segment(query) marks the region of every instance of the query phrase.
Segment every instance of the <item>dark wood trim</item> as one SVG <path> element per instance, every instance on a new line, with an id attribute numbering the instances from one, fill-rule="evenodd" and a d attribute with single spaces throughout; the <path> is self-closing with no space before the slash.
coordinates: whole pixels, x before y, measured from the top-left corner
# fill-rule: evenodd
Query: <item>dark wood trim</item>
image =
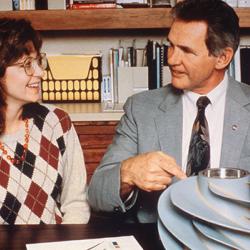
<path id="1" fill-rule="evenodd" d="M 126 9 L 97 9 L 75 10 L 47 10 L 25 11 L 6 11 L 0 12 L 0 17 L 25 18 L 30 19 L 35 29 L 40 30 L 86 30 L 127 29 L 149 29 L 170 27 L 171 19 L 169 13 L 171 8 L 128 8 Z"/>
<path id="2" fill-rule="evenodd" d="M 0 225 L 0 249 L 17 250 L 26 250 L 26 244 L 37 243 L 61 241 L 91 239 L 107 237 L 113 237 L 133 235 L 142 247 L 145 250 L 163 250 L 158 234 L 157 225 L 148 223 L 146 224 L 135 224 L 131 223 L 126 224 L 122 223 L 122 218 L 120 219 L 112 213 L 109 220 L 105 220 L 100 217 L 86 225 L 82 224 L 78 225 L 16 225 Z"/>
<path id="3" fill-rule="evenodd" d="M 75 10 L 43 10 L 21 11 L 0 11 L 0 17 L 25 18 L 30 19 L 34 27 L 38 30 L 44 31 L 53 30 L 120 30 L 127 29 L 131 30 L 136 29 L 162 29 L 169 28 L 171 24 L 170 12 L 171 8 L 126 8 L 122 9 L 97 9 Z M 240 18 L 240 24 L 241 28 L 250 28 L 250 8 L 236 8 L 236 11 Z"/>

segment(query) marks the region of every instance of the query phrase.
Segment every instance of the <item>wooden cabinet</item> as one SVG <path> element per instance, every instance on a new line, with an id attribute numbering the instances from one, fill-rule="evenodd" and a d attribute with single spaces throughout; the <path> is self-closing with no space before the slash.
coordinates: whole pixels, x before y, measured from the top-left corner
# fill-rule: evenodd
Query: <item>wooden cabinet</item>
<path id="1" fill-rule="evenodd" d="M 98 165 L 104 154 L 108 146 L 112 141 L 116 126 L 118 122 L 116 121 L 85 121 L 83 122 L 73 122 L 81 144 L 84 153 L 85 161 L 87 171 L 87 175 L 88 183 L 95 169 Z"/>

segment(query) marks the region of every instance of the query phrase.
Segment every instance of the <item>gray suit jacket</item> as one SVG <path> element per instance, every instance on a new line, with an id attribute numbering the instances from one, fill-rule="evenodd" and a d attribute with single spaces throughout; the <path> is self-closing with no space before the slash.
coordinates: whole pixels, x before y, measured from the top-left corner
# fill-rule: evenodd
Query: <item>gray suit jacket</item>
<path id="1" fill-rule="evenodd" d="M 96 171 L 91 181 L 89 188 L 89 201 L 94 210 L 101 211 L 120 211 L 124 212 L 129 208 L 122 201 L 119 196 L 120 182 L 120 165 L 121 161 L 130 157 L 147 152 L 160 150 L 174 157 L 179 165 L 181 165 L 182 139 L 182 91 L 175 89 L 171 84 L 163 88 L 144 92 L 133 96 L 129 98 L 124 106 L 125 113 L 119 124 L 112 144 L 108 149 L 100 165 Z M 225 111 L 223 137 L 220 167 L 238 167 L 250 171 L 250 87 L 245 84 L 237 82 L 229 77 L 229 85 L 227 90 Z M 156 220 L 157 203 L 159 192 L 154 192 L 148 193 L 138 190 L 133 197 L 131 205 L 136 215 L 140 222 L 151 222 Z"/>

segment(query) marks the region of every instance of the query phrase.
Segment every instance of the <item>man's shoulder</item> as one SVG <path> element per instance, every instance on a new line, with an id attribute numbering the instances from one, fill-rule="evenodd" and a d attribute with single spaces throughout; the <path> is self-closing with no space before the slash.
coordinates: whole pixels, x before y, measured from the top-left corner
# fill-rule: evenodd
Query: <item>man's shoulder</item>
<path id="1" fill-rule="evenodd" d="M 250 98 L 250 85 L 249 85 L 245 83 L 241 82 L 239 83 L 241 87 L 241 88 L 248 97 Z"/>
<path id="2" fill-rule="evenodd" d="M 137 102 L 142 103 L 140 102 L 151 104 L 158 104 L 160 103 L 169 96 L 175 94 L 175 91 L 172 85 L 167 85 L 163 87 L 157 89 L 149 90 L 142 92 L 136 94 L 131 97 L 132 100 L 133 98 L 133 102 Z"/>
<path id="3" fill-rule="evenodd" d="M 248 99 L 250 99 L 250 85 L 247 84 L 242 82 L 236 81 L 235 79 L 231 78 L 229 78 L 229 82 L 231 87 L 230 87 L 232 91 L 233 95 L 242 95 Z"/>

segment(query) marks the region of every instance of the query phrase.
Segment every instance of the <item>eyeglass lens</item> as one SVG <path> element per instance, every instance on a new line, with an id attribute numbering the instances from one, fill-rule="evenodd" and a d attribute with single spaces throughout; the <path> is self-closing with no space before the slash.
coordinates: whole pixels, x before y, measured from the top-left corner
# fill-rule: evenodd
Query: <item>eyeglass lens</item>
<path id="1" fill-rule="evenodd" d="M 35 72 L 38 66 L 43 70 L 45 70 L 47 67 L 47 59 L 45 54 L 41 54 L 36 58 L 29 57 L 25 60 L 24 64 L 24 68 L 27 75 L 32 76 Z"/>

